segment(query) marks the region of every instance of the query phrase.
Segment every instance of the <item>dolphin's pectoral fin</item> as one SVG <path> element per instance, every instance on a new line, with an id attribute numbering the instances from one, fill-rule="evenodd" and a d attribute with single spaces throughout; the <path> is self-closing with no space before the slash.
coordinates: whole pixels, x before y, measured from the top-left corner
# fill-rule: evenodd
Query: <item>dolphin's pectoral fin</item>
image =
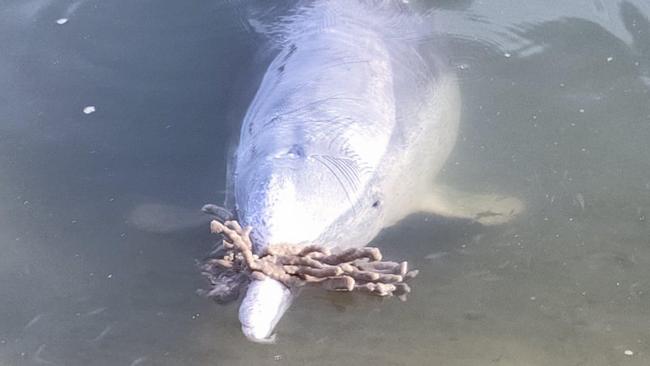
<path id="1" fill-rule="evenodd" d="M 445 186 L 437 186 L 430 194 L 421 200 L 418 208 L 422 211 L 429 212 L 439 215 L 449 217 L 473 220 L 484 225 L 496 225 L 505 223 L 511 220 L 524 210 L 524 204 L 518 198 L 494 194 L 477 194 L 458 191 L 452 188 Z"/>

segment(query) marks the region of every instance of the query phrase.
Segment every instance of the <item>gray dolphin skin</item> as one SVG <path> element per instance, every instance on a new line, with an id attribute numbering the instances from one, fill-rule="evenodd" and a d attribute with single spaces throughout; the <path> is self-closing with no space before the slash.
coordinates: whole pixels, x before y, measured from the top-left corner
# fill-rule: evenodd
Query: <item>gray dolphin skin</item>
<path id="1" fill-rule="evenodd" d="M 453 75 L 443 68 L 431 44 L 423 45 L 422 20 L 408 10 L 402 2 L 347 1 L 312 1 L 284 18 L 273 32 L 279 35 L 279 52 L 269 66 L 243 121 L 233 172 L 235 202 L 240 222 L 253 228 L 251 236 L 257 252 L 269 245 L 282 243 L 299 244 L 315 243 L 343 248 L 365 246 L 383 228 L 416 211 L 426 210 L 452 216 L 473 218 L 475 207 L 465 206 L 456 210 L 445 200 L 446 190 L 434 188 L 435 178 L 455 144 L 459 117 L 459 93 Z M 297 292 L 272 279 L 252 281 L 240 307 L 239 316 L 245 336 L 255 342 L 269 342 L 274 340 L 273 330 Z M 516 207 L 508 210 L 513 215 Z"/>

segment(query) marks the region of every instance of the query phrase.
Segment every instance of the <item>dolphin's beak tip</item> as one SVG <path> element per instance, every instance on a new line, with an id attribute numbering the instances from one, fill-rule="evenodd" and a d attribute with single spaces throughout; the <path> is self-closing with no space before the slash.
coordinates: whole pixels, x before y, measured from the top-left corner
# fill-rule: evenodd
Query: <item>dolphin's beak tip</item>
<path id="1" fill-rule="evenodd" d="M 242 331 L 246 338 L 251 341 L 256 343 L 267 344 L 271 344 L 276 342 L 276 334 L 268 334 L 271 332 L 261 332 L 253 328 L 242 325 Z"/>

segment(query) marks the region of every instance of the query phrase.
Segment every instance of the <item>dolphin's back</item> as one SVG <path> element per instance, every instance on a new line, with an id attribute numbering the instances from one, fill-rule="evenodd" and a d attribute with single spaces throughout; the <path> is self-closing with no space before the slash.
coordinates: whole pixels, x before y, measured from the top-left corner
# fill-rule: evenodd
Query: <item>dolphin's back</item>
<path id="1" fill-rule="evenodd" d="M 320 29 L 296 38 L 276 57 L 269 67 L 258 92 L 244 120 L 239 146 L 244 146 L 239 163 L 244 164 L 261 156 L 275 156 L 295 152 L 309 156 L 330 156 L 336 158 L 351 158 L 368 171 L 375 170 L 387 148 L 395 122 L 395 106 L 390 55 L 380 36 L 355 25 L 341 24 L 341 28 Z"/>

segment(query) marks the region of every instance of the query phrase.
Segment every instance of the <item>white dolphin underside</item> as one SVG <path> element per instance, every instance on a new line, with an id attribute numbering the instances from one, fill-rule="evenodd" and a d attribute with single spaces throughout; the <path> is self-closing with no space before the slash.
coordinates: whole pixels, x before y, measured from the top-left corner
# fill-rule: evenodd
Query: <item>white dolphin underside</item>
<path id="1" fill-rule="evenodd" d="M 459 92 L 454 77 L 445 70 L 439 56 L 418 35 L 423 22 L 397 2 L 367 2 L 345 1 L 315 1 L 284 20 L 279 28 L 281 50 L 270 65 L 242 124 L 234 171 L 235 200 L 240 221 L 253 227 L 252 237 L 257 251 L 270 244 L 285 243 L 299 244 L 313 242 L 342 247 L 364 246 L 383 228 L 416 211 L 427 210 L 447 215 L 494 223 L 505 221 L 521 209 L 519 202 L 513 199 L 500 200 L 493 195 L 469 196 L 440 187 L 434 188 L 434 178 L 444 164 L 456 141 L 460 104 Z M 292 290 L 273 280 L 252 281 L 240 308 L 242 328 L 247 337 L 256 341 L 266 341 L 292 299 Z"/>

